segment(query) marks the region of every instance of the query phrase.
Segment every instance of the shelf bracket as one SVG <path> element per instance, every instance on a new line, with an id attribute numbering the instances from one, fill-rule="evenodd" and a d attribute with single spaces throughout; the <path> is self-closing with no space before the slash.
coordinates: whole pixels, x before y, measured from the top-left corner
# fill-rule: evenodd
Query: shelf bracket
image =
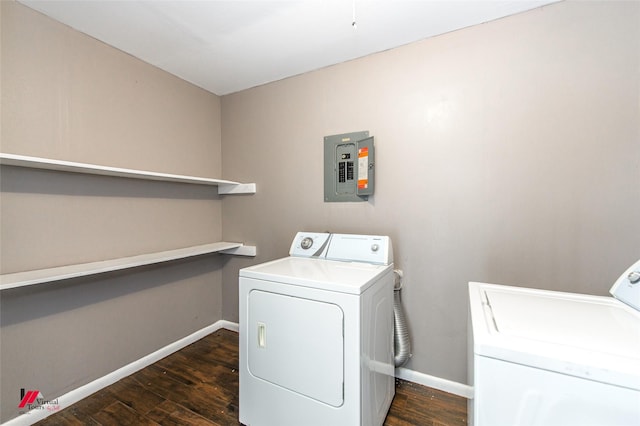
<path id="1" fill-rule="evenodd" d="M 218 253 L 231 255 L 255 257 L 257 254 L 257 250 L 256 246 L 250 246 L 242 245 L 242 246 L 234 248 L 219 251 Z"/>
<path id="2" fill-rule="evenodd" d="M 218 195 L 235 194 L 256 194 L 256 183 L 248 183 L 246 184 L 218 184 Z"/>

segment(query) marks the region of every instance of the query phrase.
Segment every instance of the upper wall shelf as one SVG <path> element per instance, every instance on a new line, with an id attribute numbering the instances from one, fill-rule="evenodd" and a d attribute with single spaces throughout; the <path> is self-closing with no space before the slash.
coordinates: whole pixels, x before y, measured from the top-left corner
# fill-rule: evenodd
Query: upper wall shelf
<path id="1" fill-rule="evenodd" d="M 102 175 L 129 178 L 205 185 L 218 186 L 218 194 L 252 194 L 256 192 L 256 184 L 252 183 L 244 184 L 232 181 L 191 176 L 155 172 L 113 167 L 34 157 L 4 153 L 0 153 L 0 164 L 20 167 L 42 169 L 67 172 Z"/>

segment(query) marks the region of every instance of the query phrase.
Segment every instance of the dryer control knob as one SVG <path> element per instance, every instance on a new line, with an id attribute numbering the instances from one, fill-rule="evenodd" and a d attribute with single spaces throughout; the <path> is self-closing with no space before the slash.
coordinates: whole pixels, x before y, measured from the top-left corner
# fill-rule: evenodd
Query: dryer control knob
<path id="1" fill-rule="evenodd" d="M 306 250 L 312 247 L 313 243 L 313 239 L 309 237 L 306 237 L 302 239 L 301 243 L 301 247 L 305 250 Z"/>
<path id="2" fill-rule="evenodd" d="M 371 246 L 371 250 L 374 252 L 377 252 L 379 250 L 379 246 L 378 244 L 374 244 Z"/>
<path id="3" fill-rule="evenodd" d="M 633 271 L 629 273 L 628 277 L 627 277 L 631 284 L 634 284 L 640 282 L 640 272 L 638 271 Z"/>

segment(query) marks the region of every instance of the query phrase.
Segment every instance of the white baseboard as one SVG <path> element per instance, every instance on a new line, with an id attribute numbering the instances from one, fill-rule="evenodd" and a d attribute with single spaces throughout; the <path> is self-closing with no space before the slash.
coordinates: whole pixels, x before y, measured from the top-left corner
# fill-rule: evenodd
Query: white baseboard
<path id="1" fill-rule="evenodd" d="M 432 388 L 436 389 L 469 399 L 473 397 L 473 387 L 468 385 L 433 376 L 401 367 L 396 369 L 395 377 Z"/>
<path id="2" fill-rule="evenodd" d="M 220 320 L 215 323 L 191 334 L 154 352 L 116 370 L 87 384 L 73 390 L 59 397 L 55 398 L 61 410 L 126 377 L 193 343 L 222 328 L 238 332 L 240 324 L 224 320 Z M 404 368 L 396 368 L 395 377 L 467 398 L 473 398 L 473 388 L 470 386 L 429 375 Z M 34 409 L 2 424 L 8 426 L 26 426 L 31 425 L 55 413 L 47 410 Z"/>
<path id="3" fill-rule="evenodd" d="M 220 325 L 219 329 L 220 328 L 224 328 L 231 331 L 238 332 L 239 332 L 239 324 L 234 322 L 232 322 L 225 320 L 220 320 L 216 322 L 216 325 Z"/>
<path id="4" fill-rule="evenodd" d="M 222 328 L 238 332 L 238 324 L 223 320 L 220 320 L 215 323 L 193 333 L 154 352 L 116 370 L 87 384 L 73 390 L 55 399 L 61 410 L 122 379 L 197 341 L 210 334 Z M 2 425 L 11 426 L 24 426 L 31 425 L 47 417 L 56 412 L 40 409 L 34 409 L 30 411 L 6 422 Z M 46 395 L 47 399 L 51 396 Z"/>

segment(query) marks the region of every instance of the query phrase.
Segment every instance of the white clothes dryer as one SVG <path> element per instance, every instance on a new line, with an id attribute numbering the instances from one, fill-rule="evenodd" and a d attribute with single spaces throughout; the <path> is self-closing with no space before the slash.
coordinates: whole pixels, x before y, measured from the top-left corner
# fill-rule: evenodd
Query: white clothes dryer
<path id="1" fill-rule="evenodd" d="M 614 298 L 469 282 L 470 314 L 472 333 L 470 377 L 474 387 L 474 397 L 469 410 L 469 424 L 477 426 L 514 426 L 527 425 L 550 426 L 640 426 L 640 308 L 640 260 L 619 278 L 611 289 Z"/>
<path id="2" fill-rule="evenodd" d="M 288 257 L 242 269 L 239 274 L 240 394 L 239 421 L 247 426 L 382 425 L 395 393 L 393 327 L 393 254 L 390 238 L 381 236 L 315 233 L 300 232 L 295 237 Z"/>

